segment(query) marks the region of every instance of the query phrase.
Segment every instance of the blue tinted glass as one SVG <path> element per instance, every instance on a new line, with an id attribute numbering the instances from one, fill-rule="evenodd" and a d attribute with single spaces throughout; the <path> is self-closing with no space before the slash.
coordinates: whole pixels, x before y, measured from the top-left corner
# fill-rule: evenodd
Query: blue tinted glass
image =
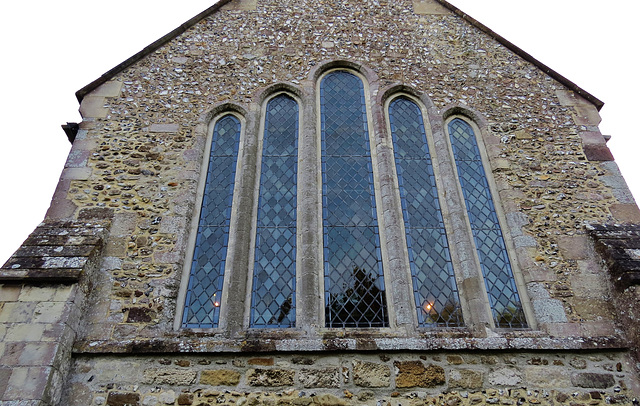
<path id="1" fill-rule="evenodd" d="M 240 134 L 240 121 L 232 115 L 226 115 L 217 121 L 214 127 L 207 175 L 188 287 L 182 323 L 182 328 L 213 328 L 218 326 L 223 279 L 228 242 L 229 226 L 235 177 L 235 172 Z"/>
<path id="2" fill-rule="evenodd" d="M 325 76 L 320 85 L 322 141 L 323 214 L 325 271 L 325 314 L 327 327 L 385 327 L 388 323 L 380 247 L 376 216 L 373 180 L 363 83 L 357 76 L 338 70 Z"/>
<path id="3" fill-rule="evenodd" d="M 527 326 L 501 230 L 485 173 L 475 135 L 470 125 L 461 119 L 454 119 L 449 124 L 448 128 L 457 168 L 459 180 L 461 185 L 482 270 L 496 326 L 508 328 L 523 328 Z"/>
<path id="4" fill-rule="evenodd" d="M 420 326 L 462 326 L 462 315 L 441 211 L 421 111 L 415 103 L 406 98 L 401 97 L 394 100 L 389 106 L 389 117 L 403 210 L 416 307 Z"/>
<path id="5" fill-rule="evenodd" d="M 253 280 L 251 314 L 251 327 L 263 328 L 268 327 L 293 327 L 295 323 L 295 274 L 296 220 L 296 189 L 298 118 L 298 106 L 295 100 L 285 94 L 272 98 L 267 105 L 265 123 L 258 209 L 256 248 Z"/>

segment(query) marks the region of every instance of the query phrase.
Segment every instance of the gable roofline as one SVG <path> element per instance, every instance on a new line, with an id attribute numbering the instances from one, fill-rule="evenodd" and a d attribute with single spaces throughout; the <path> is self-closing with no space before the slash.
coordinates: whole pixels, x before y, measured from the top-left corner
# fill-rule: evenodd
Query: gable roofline
<path id="1" fill-rule="evenodd" d="M 85 96 L 126 69 L 188 30 L 205 18 L 216 12 L 232 0 L 219 0 L 215 4 L 187 21 L 116 66 L 76 92 L 76 97 L 80 103 Z M 461 10 L 445 0 L 434 0 L 438 3 L 501 44 L 525 60 L 531 63 L 548 75 L 593 104 L 599 111 L 605 103 L 565 77 L 541 62 L 534 57 Z"/>
<path id="2" fill-rule="evenodd" d="M 147 46 L 140 51 L 103 74 L 98 78 L 82 88 L 75 93 L 77 99 L 80 104 L 85 96 L 126 69 L 154 52 L 198 23 L 205 18 L 217 11 L 232 0 L 218 0 L 215 4 L 185 22 L 178 27 Z"/>
<path id="3" fill-rule="evenodd" d="M 525 60 L 535 65 L 542 71 L 591 103 L 600 111 L 605 103 L 573 82 L 535 58 L 531 55 L 492 30 L 480 22 L 445 0 L 434 0 L 438 3 L 463 19 L 473 26 L 492 38 Z"/>

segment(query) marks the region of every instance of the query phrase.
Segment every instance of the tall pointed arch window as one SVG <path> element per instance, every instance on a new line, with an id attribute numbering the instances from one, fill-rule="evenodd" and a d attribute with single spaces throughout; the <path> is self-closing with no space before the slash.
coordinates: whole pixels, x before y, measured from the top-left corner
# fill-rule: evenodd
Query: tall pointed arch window
<path id="1" fill-rule="evenodd" d="M 257 231 L 251 305 L 250 327 L 293 327 L 295 323 L 296 228 L 296 192 L 298 121 L 299 112 L 298 103 L 287 94 L 279 94 L 267 103 L 264 130 L 257 222 Z"/>
<path id="2" fill-rule="evenodd" d="M 320 101 L 322 161 L 324 256 L 325 321 L 326 327 L 387 327 L 388 322 L 380 243 L 375 203 L 374 188 L 364 87 L 362 80 L 354 74 L 344 71 L 332 71 L 322 78 L 320 86 Z"/>
<path id="3" fill-rule="evenodd" d="M 228 113 L 215 122 L 213 131 L 207 173 L 198 225 L 194 252 L 191 267 L 182 321 L 182 328 L 214 328 L 218 326 L 229 236 L 229 231 L 241 127 L 240 119 Z"/>
<path id="4" fill-rule="evenodd" d="M 460 184 L 463 194 L 470 224 L 494 320 L 496 326 L 506 328 L 525 328 L 527 325 L 500 225 L 494 204 L 474 131 L 470 124 L 459 118 L 453 118 L 447 126 Z"/>
<path id="5" fill-rule="evenodd" d="M 423 327 L 430 326 L 452 327 L 462 326 L 462 313 L 443 219 L 437 192 L 435 178 L 421 110 L 415 102 L 401 95 L 390 102 L 388 110 L 403 216 L 405 227 L 414 294 L 417 311 L 418 324 Z"/>

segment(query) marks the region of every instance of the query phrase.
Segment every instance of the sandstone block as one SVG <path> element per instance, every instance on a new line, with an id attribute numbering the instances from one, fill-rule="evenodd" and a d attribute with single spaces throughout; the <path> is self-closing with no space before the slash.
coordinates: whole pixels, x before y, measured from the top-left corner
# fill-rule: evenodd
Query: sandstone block
<path id="1" fill-rule="evenodd" d="M 577 235 L 573 236 L 562 236 L 558 238 L 558 245 L 560 252 L 565 259 L 575 259 L 577 260 L 589 258 L 590 254 L 589 247 L 590 247 L 588 239 L 586 235 Z"/>
<path id="2" fill-rule="evenodd" d="M 145 382 L 152 384 L 182 385 L 190 385 L 194 383 L 197 375 L 195 371 L 180 369 L 155 369 L 153 370 L 146 370 L 144 373 Z"/>
<path id="3" fill-rule="evenodd" d="M 293 370 L 273 369 L 252 369 L 247 372 L 247 381 L 250 386 L 269 386 L 276 387 L 293 385 L 295 373 Z"/>
<path id="4" fill-rule="evenodd" d="M 104 107 L 105 101 L 105 96 L 86 96 L 83 100 L 80 106 L 79 112 L 83 118 L 103 118 L 107 116 L 108 109 Z"/>
<path id="5" fill-rule="evenodd" d="M 170 123 L 168 124 L 152 124 L 149 128 L 149 132 L 168 133 L 177 132 L 179 129 L 179 124 L 176 124 Z"/>
<path id="6" fill-rule="evenodd" d="M 413 5 L 414 13 L 424 15 L 443 15 L 450 14 L 450 11 L 438 3 L 432 0 L 414 0 Z"/>
<path id="7" fill-rule="evenodd" d="M 561 301 L 553 299 L 541 299 L 537 300 L 533 300 L 532 303 L 537 320 L 541 323 L 563 323 L 567 321 L 564 307 Z"/>
<path id="8" fill-rule="evenodd" d="M 208 370 L 202 371 L 200 378 L 200 383 L 202 384 L 214 386 L 234 386 L 238 384 L 240 380 L 240 373 L 236 371 L 230 370 Z"/>
<path id="9" fill-rule="evenodd" d="M 53 298 L 56 292 L 55 288 L 50 287 L 28 286 L 24 286 L 19 297 L 19 301 L 36 301 L 40 302 L 45 301 L 51 301 Z"/>
<path id="10" fill-rule="evenodd" d="M 458 355 L 447 355 L 447 362 L 450 364 L 455 365 L 459 365 L 463 363 L 464 361 L 462 357 Z"/>
<path id="11" fill-rule="evenodd" d="M 109 392 L 106 402 L 107 406 L 140 406 L 140 396 L 138 393 L 128 392 Z"/>
<path id="12" fill-rule="evenodd" d="M 68 307 L 67 303 L 63 302 L 43 302 L 37 304 L 34 314 L 33 321 L 37 323 L 48 323 L 63 322 L 66 320 L 65 313 Z"/>
<path id="13" fill-rule="evenodd" d="M 615 384 L 615 380 L 612 374 L 590 373 L 576 373 L 571 376 L 571 383 L 575 386 L 585 388 L 590 388 L 605 389 L 611 387 Z"/>
<path id="14" fill-rule="evenodd" d="M 546 388 L 549 387 L 567 387 L 571 386 L 571 381 L 564 370 L 556 370 L 546 366 L 531 366 L 525 368 L 525 376 L 527 384 Z"/>
<path id="15" fill-rule="evenodd" d="M 400 388 L 417 387 L 433 387 L 445 384 L 446 382 L 444 369 L 442 367 L 435 365 L 430 365 L 426 368 L 421 361 L 404 361 L 400 362 L 394 362 L 394 364 L 397 369 L 396 386 Z"/>
<path id="16" fill-rule="evenodd" d="M 640 209 L 634 204 L 615 204 L 610 206 L 610 210 L 615 219 L 620 222 L 625 223 L 636 223 L 636 224 L 640 222 Z"/>
<path id="17" fill-rule="evenodd" d="M 191 405 L 193 404 L 194 396 L 192 393 L 181 393 L 178 397 L 177 402 L 178 400 L 178 405 Z"/>
<path id="18" fill-rule="evenodd" d="M 519 385 L 522 381 L 522 374 L 519 370 L 512 368 L 502 368 L 491 372 L 488 376 L 489 383 L 492 385 L 507 386 L 514 386 Z"/>
<path id="19" fill-rule="evenodd" d="M 363 387 L 385 387 L 390 385 L 390 368 L 385 365 L 376 363 L 354 360 L 353 363 L 353 378 L 356 385 Z"/>
<path id="20" fill-rule="evenodd" d="M 18 324 L 20 325 L 15 325 L 8 328 L 4 340 L 7 342 L 12 341 L 27 342 L 40 341 L 43 335 L 45 324 Z"/>
<path id="21" fill-rule="evenodd" d="M 323 369 L 304 369 L 300 371 L 299 379 L 300 383 L 306 388 L 331 387 L 340 387 L 340 380 L 341 376 L 339 368 L 325 368 Z"/>
<path id="22" fill-rule="evenodd" d="M 483 382 L 484 378 L 483 373 L 479 371 L 463 369 L 464 370 L 452 370 L 449 375 L 449 387 L 454 388 L 479 389 L 483 387 Z"/>
<path id="23" fill-rule="evenodd" d="M 274 359 L 272 358 L 252 358 L 246 361 L 249 365 L 268 366 L 273 366 L 274 364 Z"/>
<path id="24" fill-rule="evenodd" d="M 115 97 L 119 95 L 122 87 L 123 83 L 119 81 L 110 81 L 101 85 L 90 94 L 94 96 Z"/>
<path id="25" fill-rule="evenodd" d="M 0 302 L 8 302 L 17 301 L 19 296 L 21 292 L 21 285 L 0 285 Z"/>

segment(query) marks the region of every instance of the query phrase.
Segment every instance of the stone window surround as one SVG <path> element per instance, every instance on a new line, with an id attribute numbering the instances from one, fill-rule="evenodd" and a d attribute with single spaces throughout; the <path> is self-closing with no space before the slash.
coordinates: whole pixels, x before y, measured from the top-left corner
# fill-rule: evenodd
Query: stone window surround
<path id="1" fill-rule="evenodd" d="M 369 68 L 347 61 L 333 61 L 314 67 L 309 79 L 299 84 L 278 83 L 267 88 L 246 106 L 230 103 L 219 104 L 204 116 L 198 128 L 201 136 L 207 138 L 201 167 L 207 167 L 213 127 L 218 118 L 230 113 L 240 119 L 242 128 L 236 174 L 229 242 L 219 325 L 216 329 L 189 329 L 194 332 L 237 338 L 245 334 L 267 337 L 320 337 L 340 331 L 344 336 L 368 334 L 381 337 L 410 337 L 456 333 L 480 338 L 513 331 L 495 328 L 457 174 L 446 127 L 449 121 L 460 117 L 472 126 L 479 144 L 486 172 L 490 167 L 483 139 L 487 125 L 481 115 L 465 106 L 449 106 L 441 111 L 437 110 L 429 98 L 404 85 L 396 85 L 381 89 L 376 74 Z M 322 77 L 334 70 L 346 70 L 362 78 L 367 96 L 367 111 L 379 226 L 390 328 L 349 329 L 324 328 L 323 256 L 321 167 L 319 86 Z M 464 317 L 464 328 L 418 328 L 398 186 L 388 114 L 389 102 L 401 96 L 411 99 L 421 108 L 432 159 Z M 285 329 L 249 329 L 250 300 L 256 232 L 257 196 L 259 192 L 261 154 L 265 112 L 268 101 L 284 92 L 299 103 L 299 115 L 297 215 L 298 227 L 296 258 L 296 327 Z M 528 299 L 523 276 L 516 259 L 514 246 L 493 177 L 488 172 L 488 179 L 513 269 L 520 298 L 531 331 L 537 328 L 531 305 Z M 189 275 L 200 207 L 195 204 L 178 300 L 174 329 L 179 330 Z M 195 202 L 201 202 L 206 172 L 202 171 Z"/>

